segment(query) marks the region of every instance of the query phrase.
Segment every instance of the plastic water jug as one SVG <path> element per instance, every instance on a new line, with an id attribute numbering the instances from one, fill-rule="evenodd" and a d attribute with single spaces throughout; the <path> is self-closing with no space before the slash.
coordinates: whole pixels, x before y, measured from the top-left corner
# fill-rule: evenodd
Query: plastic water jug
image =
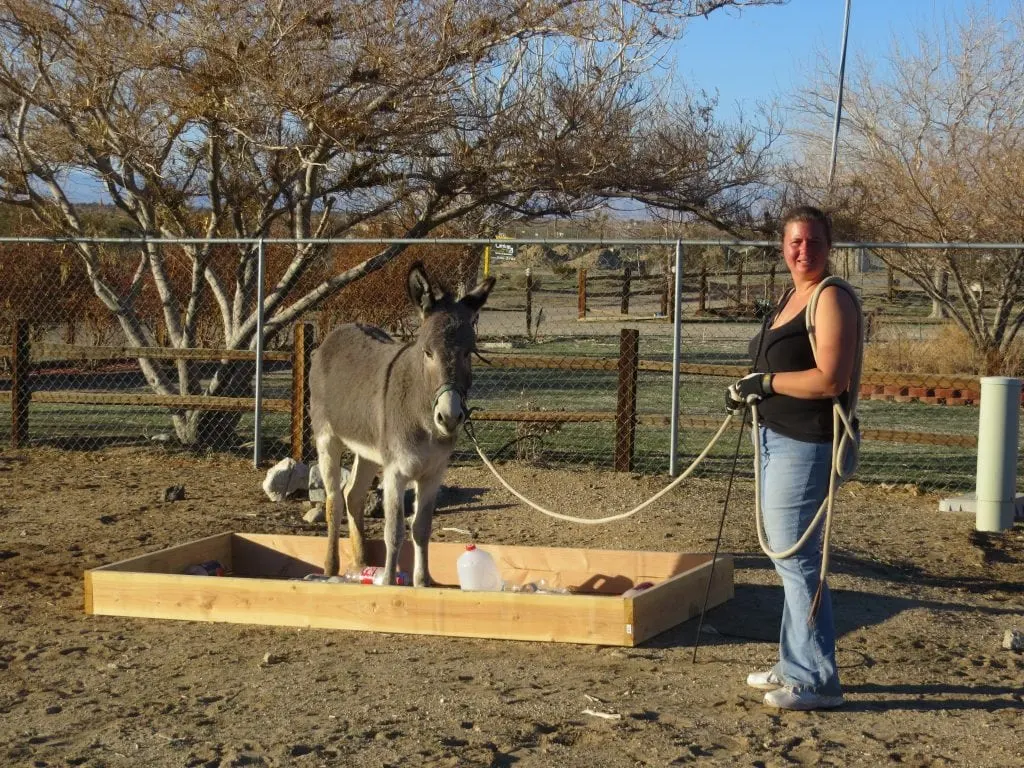
<path id="1" fill-rule="evenodd" d="M 475 544 L 468 544 L 464 553 L 457 559 L 457 568 L 460 586 L 462 590 L 484 591 L 502 591 L 503 583 L 499 569 L 492 556 L 487 552 L 477 548 Z"/>

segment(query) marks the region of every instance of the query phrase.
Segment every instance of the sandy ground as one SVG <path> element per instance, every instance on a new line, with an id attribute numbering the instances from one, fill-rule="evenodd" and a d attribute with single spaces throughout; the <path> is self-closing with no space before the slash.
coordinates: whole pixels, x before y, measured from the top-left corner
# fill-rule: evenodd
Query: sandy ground
<path id="1" fill-rule="evenodd" d="M 697 621 L 688 622 L 635 649 L 101 617 L 83 614 L 83 570 L 226 530 L 323 534 L 323 526 L 303 523 L 304 501 L 271 503 L 259 488 L 264 475 L 242 460 L 195 457 L 137 449 L 69 454 L 41 449 L 0 453 L 0 764 L 7 766 L 656 766 L 681 764 L 761 766 L 810 765 L 1010 766 L 1024 763 L 1024 656 L 1000 647 L 1006 629 L 1024 629 L 1024 525 L 1000 535 L 975 535 L 972 518 L 936 512 L 938 498 L 851 483 L 842 493 L 835 540 L 834 588 L 846 706 L 830 713 L 781 713 L 762 707 L 759 694 L 743 685 L 746 673 L 772 663 L 782 593 L 755 539 L 748 484 L 736 487 L 721 548 L 736 555 L 736 598 L 709 613 L 695 665 L 692 660 Z M 627 522 L 584 527 L 551 520 L 517 504 L 476 464 L 449 471 L 450 501 L 435 517 L 435 539 L 462 540 L 442 527 L 469 528 L 482 542 L 706 552 L 713 550 L 725 483 L 693 482 Z M 665 478 L 509 467 L 510 479 L 561 512 L 598 516 L 630 508 L 665 483 Z M 181 483 L 188 498 L 163 504 L 163 489 Z M 584 708 L 622 715 L 618 721 L 583 714 Z M 380 521 L 371 521 L 371 536 L 380 536 Z"/>

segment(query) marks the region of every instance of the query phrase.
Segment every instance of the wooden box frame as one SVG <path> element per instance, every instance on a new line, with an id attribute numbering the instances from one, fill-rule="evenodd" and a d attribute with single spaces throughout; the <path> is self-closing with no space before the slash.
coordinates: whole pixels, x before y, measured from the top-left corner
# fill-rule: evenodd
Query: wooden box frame
<path id="1" fill-rule="evenodd" d="M 86 571 L 84 594 L 87 614 L 506 639 L 634 646 L 700 613 L 711 570 L 709 609 L 733 597 L 733 559 L 721 554 L 713 570 L 709 554 L 578 549 L 479 544 L 494 556 L 507 583 L 524 584 L 544 579 L 551 585 L 572 588 L 573 594 L 462 591 L 457 588 L 456 561 L 466 545 L 435 541 L 430 544 L 430 572 L 436 586 L 428 588 L 336 584 L 300 580 L 305 574 L 321 572 L 326 545 L 325 537 L 227 532 Z M 186 566 L 210 560 L 218 560 L 231 575 L 224 577 L 184 576 Z M 385 548 L 380 540 L 367 542 L 367 562 L 382 565 Z M 399 568 L 411 572 L 413 554 L 410 542 L 404 543 Z M 627 598 L 622 592 L 647 580 L 656 585 Z M 350 560 L 349 541 L 341 538 L 342 571 Z"/>

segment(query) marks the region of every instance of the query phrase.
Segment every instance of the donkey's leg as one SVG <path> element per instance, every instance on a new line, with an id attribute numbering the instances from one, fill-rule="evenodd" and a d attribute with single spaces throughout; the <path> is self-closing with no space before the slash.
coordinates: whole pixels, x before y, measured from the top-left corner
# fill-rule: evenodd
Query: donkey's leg
<path id="1" fill-rule="evenodd" d="M 327 525 L 327 550 L 324 567 L 324 573 L 329 576 L 337 575 L 339 568 L 338 537 L 336 502 L 340 492 L 341 470 L 341 461 L 343 445 L 339 439 L 327 434 L 322 434 L 316 437 L 319 470 L 324 483 L 326 497 L 325 504 L 325 514 Z"/>
<path id="2" fill-rule="evenodd" d="M 385 574 L 386 584 L 394 584 L 398 560 L 405 529 L 404 508 L 404 495 L 409 478 L 401 473 L 397 467 L 384 467 L 382 480 L 385 521 L 384 535 L 386 548 Z"/>
<path id="3" fill-rule="evenodd" d="M 380 466 L 356 454 L 349 478 L 344 490 L 344 500 L 347 517 L 352 559 L 352 568 L 362 568 L 366 565 L 364 539 L 364 510 L 366 495 Z"/>
<path id="4" fill-rule="evenodd" d="M 431 582 L 429 574 L 428 548 L 432 527 L 432 518 L 435 510 L 437 494 L 443 477 L 443 472 L 435 476 L 431 476 L 417 480 L 415 484 L 415 510 L 411 528 L 415 551 L 415 560 L 413 578 L 414 586 L 430 586 Z"/>

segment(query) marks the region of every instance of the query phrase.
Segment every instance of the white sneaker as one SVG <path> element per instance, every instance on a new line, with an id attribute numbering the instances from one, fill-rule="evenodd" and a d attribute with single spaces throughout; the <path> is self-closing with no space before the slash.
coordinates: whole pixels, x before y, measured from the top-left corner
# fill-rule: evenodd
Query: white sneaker
<path id="1" fill-rule="evenodd" d="M 820 694 L 813 691 L 792 686 L 784 686 L 766 694 L 764 698 L 764 705 L 779 709 L 803 711 L 834 708 L 840 706 L 844 703 L 843 695 L 830 695 Z"/>
<path id="2" fill-rule="evenodd" d="M 756 689 L 770 691 L 781 687 L 785 684 L 775 673 L 773 668 L 767 671 L 750 673 L 746 679 L 746 684 L 751 687 Z"/>

